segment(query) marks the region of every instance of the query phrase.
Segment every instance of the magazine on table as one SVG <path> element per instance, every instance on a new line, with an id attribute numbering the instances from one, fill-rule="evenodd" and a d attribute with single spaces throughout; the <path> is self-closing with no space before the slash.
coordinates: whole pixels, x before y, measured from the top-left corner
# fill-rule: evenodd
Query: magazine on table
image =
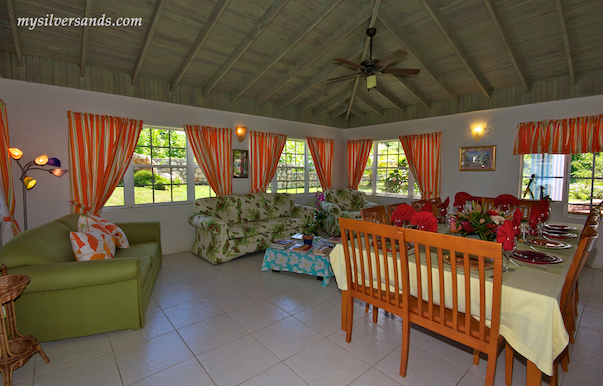
<path id="1" fill-rule="evenodd" d="M 275 249 L 286 249 L 294 245 L 295 243 L 295 241 L 288 239 L 279 239 L 281 240 L 277 240 L 271 243 L 271 247 Z"/>

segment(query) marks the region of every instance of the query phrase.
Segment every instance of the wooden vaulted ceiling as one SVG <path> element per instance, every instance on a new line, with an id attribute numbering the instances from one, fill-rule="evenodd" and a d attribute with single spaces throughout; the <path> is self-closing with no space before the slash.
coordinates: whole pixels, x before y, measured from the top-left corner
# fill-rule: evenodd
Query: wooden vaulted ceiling
<path id="1" fill-rule="evenodd" d="M 350 127 L 603 93 L 603 4 L 598 0 L 197 0 L 0 0 L 0 76 L 94 90 L 342 127 Z M 383 58 L 398 50 L 408 51 L 408 58 L 394 67 L 422 69 L 417 77 L 403 79 L 388 75 L 378 75 L 378 86 L 368 92 L 364 79 L 329 83 L 324 80 L 354 71 L 334 64 L 334 57 L 359 62 L 368 55 L 366 30 L 370 25 L 377 28 L 372 57 Z M 15 26 L 18 17 L 43 17 L 49 13 L 57 17 L 142 17 L 143 27 L 38 27 L 33 30 Z"/>

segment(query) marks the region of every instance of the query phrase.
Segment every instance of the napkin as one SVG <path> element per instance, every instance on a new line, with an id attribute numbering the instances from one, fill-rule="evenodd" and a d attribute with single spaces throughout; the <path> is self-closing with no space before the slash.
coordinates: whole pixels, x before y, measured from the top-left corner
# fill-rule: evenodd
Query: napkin
<path id="1" fill-rule="evenodd" d="M 513 221 L 505 221 L 498 229 L 496 240 L 498 243 L 502 243 L 503 249 L 508 251 L 513 249 L 515 246 L 515 234 L 514 225 Z"/>
<path id="2" fill-rule="evenodd" d="M 399 223 L 406 222 L 412 222 L 415 217 L 418 213 L 409 205 L 402 202 L 392 214 L 391 220 L 394 225 L 398 225 Z"/>
<path id="3" fill-rule="evenodd" d="M 540 221 L 543 223 L 547 221 L 550 215 L 550 206 L 549 208 L 550 203 L 548 199 L 541 199 L 539 205 L 538 205 L 540 209 Z"/>
<path id="4" fill-rule="evenodd" d="M 423 206 L 421 209 L 421 211 L 429 212 L 433 212 L 433 207 L 431 201 L 427 201 Z"/>
<path id="5" fill-rule="evenodd" d="M 523 216 L 523 213 L 521 209 L 517 208 L 514 213 L 512 221 L 514 225 L 516 237 L 517 235 L 518 237 L 521 232 L 520 227 Z"/>
<path id="6" fill-rule="evenodd" d="M 437 221 L 435 217 L 431 212 L 422 211 L 416 214 L 414 220 L 410 222 L 414 225 L 416 225 L 418 230 L 421 230 L 433 232 L 437 232 Z"/>
<path id="7" fill-rule="evenodd" d="M 455 194 L 455 200 L 453 204 L 459 211 L 462 211 L 462 207 L 464 206 L 467 201 L 473 201 L 478 199 L 469 194 L 465 192 L 459 192 Z"/>
<path id="8" fill-rule="evenodd" d="M 441 217 L 445 217 L 446 216 L 448 212 L 448 208 L 450 200 L 448 196 L 447 199 L 439 205 L 439 212 Z"/>
<path id="9" fill-rule="evenodd" d="M 533 206 L 530 211 L 528 222 L 530 227 L 535 230 L 540 221 L 541 217 L 541 207 L 539 206 Z"/>
<path id="10" fill-rule="evenodd" d="M 508 194 L 502 194 L 495 198 L 493 205 L 494 207 L 498 207 L 500 206 L 503 211 L 509 210 L 509 206 L 514 206 L 519 205 L 519 201 L 515 196 Z"/>

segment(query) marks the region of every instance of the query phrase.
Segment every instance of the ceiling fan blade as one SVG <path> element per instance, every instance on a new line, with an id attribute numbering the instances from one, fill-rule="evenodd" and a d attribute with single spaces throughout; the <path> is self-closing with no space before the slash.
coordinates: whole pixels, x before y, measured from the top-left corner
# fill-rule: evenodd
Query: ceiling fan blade
<path id="1" fill-rule="evenodd" d="M 401 77 L 410 77 L 418 75 L 420 73 L 420 69 L 385 69 L 381 71 L 381 72 L 385 74 L 390 74 Z"/>
<path id="2" fill-rule="evenodd" d="M 353 74 L 349 74 L 333 78 L 327 79 L 325 80 L 328 81 L 335 81 L 347 79 L 355 77 L 361 74 L 362 73 L 351 73 Z"/>
<path id="3" fill-rule="evenodd" d="M 376 66 L 381 67 L 385 67 L 394 63 L 402 60 L 405 59 L 408 54 L 407 52 L 400 50 L 398 50 L 384 59 L 380 60 L 376 65 Z"/>
<path id="4" fill-rule="evenodd" d="M 360 69 L 364 69 L 364 66 L 361 65 L 350 61 L 342 58 L 336 58 L 333 60 L 337 62 L 341 65 L 346 65 Z"/>

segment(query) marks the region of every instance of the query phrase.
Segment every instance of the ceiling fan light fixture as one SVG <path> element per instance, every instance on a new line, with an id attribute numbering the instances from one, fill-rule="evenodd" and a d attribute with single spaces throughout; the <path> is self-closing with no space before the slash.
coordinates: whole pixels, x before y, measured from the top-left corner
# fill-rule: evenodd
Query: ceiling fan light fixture
<path id="1" fill-rule="evenodd" d="M 377 82 L 376 75 L 372 74 L 374 75 L 371 75 L 367 76 L 366 82 L 367 84 L 367 89 L 369 89 L 373 88 L 377 86 Z"/>

